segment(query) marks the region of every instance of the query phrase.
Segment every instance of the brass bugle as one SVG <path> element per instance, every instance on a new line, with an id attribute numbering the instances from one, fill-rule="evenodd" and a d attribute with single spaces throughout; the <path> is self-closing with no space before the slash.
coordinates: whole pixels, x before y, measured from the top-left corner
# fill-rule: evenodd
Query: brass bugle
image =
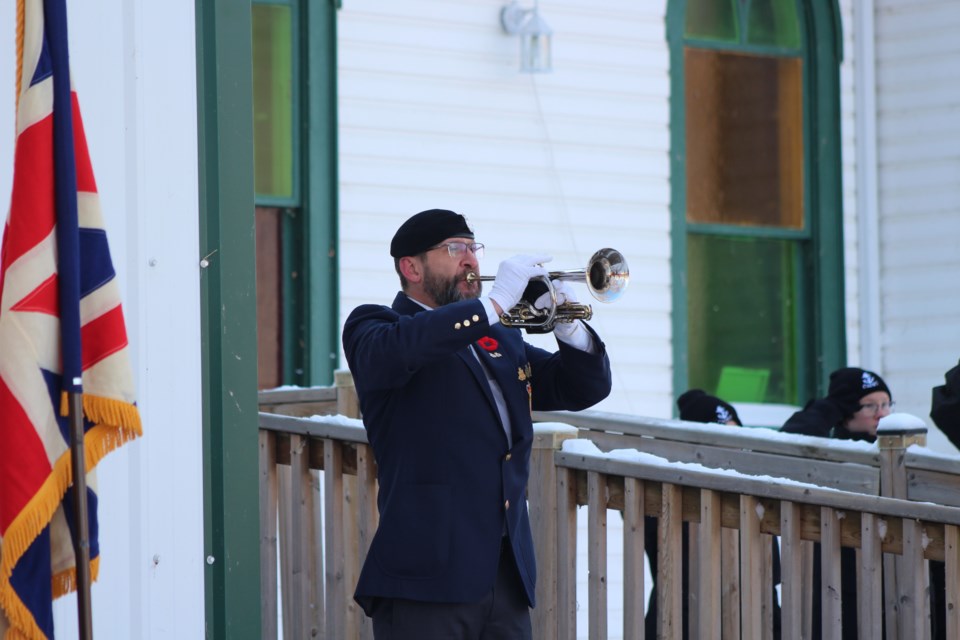
<path id="1" fill-rule="evenodd" d="M 506 326 L 525 328 L 529 331 L 544 332 L 552 331 L 557 322 L 572 322 L 579 319 L 588 320 L 592 317 L 592 308 L 588 305 L 572 303 L 557 304 L 556 293 L 551 281 L 556 280 L 584 283 L 594 298 L 602 302 L 612 302 L 621 296 L 629 282 L 629 270 L 626 259 L 619 251 L 611 248 L 602 248 L 592 255 L 585 269 L 549 271 L 547 277 L 538 277 L 544 284 L 551 298 L 551 303 L 547 308 L 539 309 L 535 308 L 532 300 L 522 300 L 514 307 L 501 315 L 501 322 Z M 468 273 L 466 277 L 467 282 L 496 280 L 494 276 L 480 276 L 475 273 Z"/>

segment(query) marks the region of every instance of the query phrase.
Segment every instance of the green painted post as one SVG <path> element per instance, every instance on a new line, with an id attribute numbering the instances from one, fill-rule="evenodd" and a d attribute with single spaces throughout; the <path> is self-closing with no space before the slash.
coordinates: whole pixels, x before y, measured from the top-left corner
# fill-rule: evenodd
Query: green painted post
<path id="1" fill-rule="evenodd" d="M 260 632 L 257 377 L 251 41 L 251 10 L 249 2 L 220 0 L 196 0 L 200 221 L 200 250 L 203 398 L 205 593 L 206 638 L 215 639 L 257 638 Z"/>
<path id="2" fill-rule="evenodd" d="M 675 0 L 667 3 L 667 39 L 670 51 L 670 81 L 671 85 L 670 114 L 671 230 L 671 292 L 672 312 L 673 398 L 687 388 L 689 371 L 687 281 L 686 202 L 686 143 L 684 81 L 683 64 L 683 24 L 685 13 L 685 2 Z"/>

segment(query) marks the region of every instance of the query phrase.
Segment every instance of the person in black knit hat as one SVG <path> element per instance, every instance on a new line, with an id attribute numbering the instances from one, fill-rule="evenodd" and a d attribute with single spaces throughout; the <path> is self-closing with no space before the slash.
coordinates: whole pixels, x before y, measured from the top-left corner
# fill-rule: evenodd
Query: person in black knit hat
<path id="1" fill-rule="evenodd" d="M 707 423 L 716 423 L 729 425 L 742 426 L 741 422 L 735 408 L 731 405 L 719 398 L 709 395 L 701 389 L 691 389 L 680 396 L 677 401 L 680 420 Z"/>
<path id="2" fill-rule="evenodd" d="M 827 397 L 812 400 L 800 411 L 793 414 L 781 428 L 782 432 L 858 441 L 875 442 L 879 420 L 890 414 L 893 404 L 890 389 L 877 373 L 860 368 L 848 367 L 831 372 Z M 842 639 L 857 639 L 857 570 L 855 548 L 842 548 L 841 556 Z M 812 598 L 814 626 L 813 639 L 819 640 L 821 631 L 817 622 L 821 617 L 821 594 L 820 545 L 814 544 L 813 577 L 814 590 Z"/>
<path id="3" fill-rule="evenodd" d="M 682 394 L 677 400 L 679 419 L 692 422 L 727 425 L 740 427 L 742 424 L 736 410 L 731 404 L 700 389 L 691 389 Z M 656 580 L 658 568 L 658 519 L 653 516 L 645 516 L 644 542 L 653 578 L 653 585 L 645 618 L 645 638 L 657 638 L 657 591 Z M 682 636 L 685 640 L 690 637 L 688 604 L 689 600 L 689 584 L 687 567 L 689 560 L 689 535 L 688 526 L 685 521 L 682 526 L 682 561 L 684 568 L 682 575 Z M 779 549 L 775 537 L 772 542 L 773 574 L 773 637 L 777 639 L 781 638 L 780 607 L 775 587 L 781 580 L 780 572 Z"/>
<path id="4" fill-rule="evenodd" d="M 877 373 L 859 368 L 850 367 L 839 369 L 831 373 L 828 393 L 825 398 L 812 400 L 800 411 L 793 414 L 779 430 L 783 432 L 841 439 L 875 441 L 877 428 L 880 420 L 891 412 L 893 406 L 891 390 Z"/>

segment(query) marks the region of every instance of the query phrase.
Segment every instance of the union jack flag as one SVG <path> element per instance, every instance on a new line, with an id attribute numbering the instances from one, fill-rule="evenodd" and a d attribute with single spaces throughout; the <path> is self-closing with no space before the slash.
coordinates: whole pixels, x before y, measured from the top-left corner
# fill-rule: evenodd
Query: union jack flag
<path id="1" fill-rule="evenodd" d="M 70 532 L 76 526 L 73 517 L 66 393 L 82 393 L 89 512 L 90 572 L 95 578 L 99 562 L 96 485 L 91 472 L 105 454 L 142 433 L 127 349 L 128 344 L 118 287 L 110 256 L 76 94 L 72 90 L 69 70 L 65 0 L 18 0 L 18 76 L 16 134 L 12 196 L 0 254 L 0 604 L 10 625 L 6 638 L 53 638 L 52 599 L 76 588 L 76 571 Z"/>

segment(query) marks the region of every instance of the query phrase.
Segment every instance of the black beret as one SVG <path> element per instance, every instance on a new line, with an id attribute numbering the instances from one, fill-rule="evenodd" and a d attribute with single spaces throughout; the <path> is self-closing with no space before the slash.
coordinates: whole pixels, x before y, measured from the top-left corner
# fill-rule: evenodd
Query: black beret
<path id="1" fill-rule="evenodd" d="M 679 410 L 679 419 L 694 422 L 726 424 L 729 420 L 735 421 L 737 425 L 742 425 L 735 409 L 732 405 L 699 389 L 693 389 L 684 393 L 678 398 L 677 403 Z"/>
<path id="2" fill-rule="evenodd" d="M 415 214 L 402 224 L 393 237 L 390 248 L 390 255 L 395 258 L 417 255 L 438 244 L 447 238 L 458 237 L 474 239 L 474 235 L 463 216 L 452 211 L 443 209 L 430 209 Z"/>

